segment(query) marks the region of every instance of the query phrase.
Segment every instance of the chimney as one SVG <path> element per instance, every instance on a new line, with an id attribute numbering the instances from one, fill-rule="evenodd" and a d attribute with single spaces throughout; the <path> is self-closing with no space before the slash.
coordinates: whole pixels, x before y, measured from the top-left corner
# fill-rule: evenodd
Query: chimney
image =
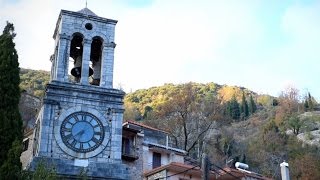
<path id="1" fill-rule="evenodd" d="M 287 167 L 289 167 L 288 162 L 287 164 L 284 160 L 284 162 L 280 164 L 281 170 L 281 174 L 282 180 L 290 180 L 289 172 L 289 168 Z"/>

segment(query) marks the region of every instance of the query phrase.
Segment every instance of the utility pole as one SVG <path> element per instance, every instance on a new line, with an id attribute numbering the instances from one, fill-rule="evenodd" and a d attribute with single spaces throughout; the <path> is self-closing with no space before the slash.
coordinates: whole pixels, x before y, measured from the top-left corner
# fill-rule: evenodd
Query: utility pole
<path id="1" fill-rule="evenodd" d="M 210 162 L 206 153 L 203 153 L 202 156 L 202 164 L 201 162 L 202 175 L 201 179 L 204 180 L 209 180 L 209 172 Z"/>

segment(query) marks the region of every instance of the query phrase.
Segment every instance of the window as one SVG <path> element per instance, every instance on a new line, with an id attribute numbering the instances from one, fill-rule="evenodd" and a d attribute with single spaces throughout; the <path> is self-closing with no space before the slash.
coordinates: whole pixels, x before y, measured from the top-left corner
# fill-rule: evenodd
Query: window
<path id="1" fill-rule="evenodd" d="M 23 143 L 23 151 L 24 151 L 28 150 L 29 142 L 29 138 L 28 138 L 24 140 Z"/>
<path id="2" fill-rule="evenodd" d="M 161 154 L 156 152 L 153 152 L 153 155 L 152 168 L 156 168 L 161 166 Z"/>
<path id="3" fill-rule="evenodd" d="M 132 143 L 129 138 L 123 138 L 122 141 L 123 145 L 122 148 L 123 154 L 129 155 L 133 153 L 132 150 L 133 152 L 132 148 L 132 144 L 131 146 Z"/>

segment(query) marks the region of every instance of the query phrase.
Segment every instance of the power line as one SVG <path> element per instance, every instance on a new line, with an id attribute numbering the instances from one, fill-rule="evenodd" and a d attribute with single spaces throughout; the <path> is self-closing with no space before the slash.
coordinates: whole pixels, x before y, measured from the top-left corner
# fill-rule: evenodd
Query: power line
<path id="1" fill-rule="evenodd" d="M 156 180 L 164 179 L 167 178 L 181 174 L 185 173 L 190 170 L 194 169 L 195 168 L 200 166 L 197 165 L 193 166 L 193 167 L 180 172 L 178 172 L 178 173 L 163 177 L 157 178 Z"/>
<path id="2" fill-rule="evenodd" d="M 241 180 L 242 179 L 238 177 L 233 175 L 233 174 L 225 170 L 217 165 L 213 163 L 210 164 L 216 167 L 224 172 L 237 179 Z"/>

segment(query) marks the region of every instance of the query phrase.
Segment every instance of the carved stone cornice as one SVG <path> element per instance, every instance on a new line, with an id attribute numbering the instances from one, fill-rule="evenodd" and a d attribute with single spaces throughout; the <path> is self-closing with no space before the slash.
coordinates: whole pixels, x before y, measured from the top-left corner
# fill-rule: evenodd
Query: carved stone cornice
<path id="1" fill-rule="evenodd" d="M 104 43 L 104 47 L 111 48 L 115 48 L 116 47 L 116 43 L 112 42 L 108 43 Z"/>
<path id="2" fill-rule="evenodd" d="M 65 34 L 59 34 L 59 38 L 61 39 L 70 40 L 71 38 L 71 37 Z"/>

